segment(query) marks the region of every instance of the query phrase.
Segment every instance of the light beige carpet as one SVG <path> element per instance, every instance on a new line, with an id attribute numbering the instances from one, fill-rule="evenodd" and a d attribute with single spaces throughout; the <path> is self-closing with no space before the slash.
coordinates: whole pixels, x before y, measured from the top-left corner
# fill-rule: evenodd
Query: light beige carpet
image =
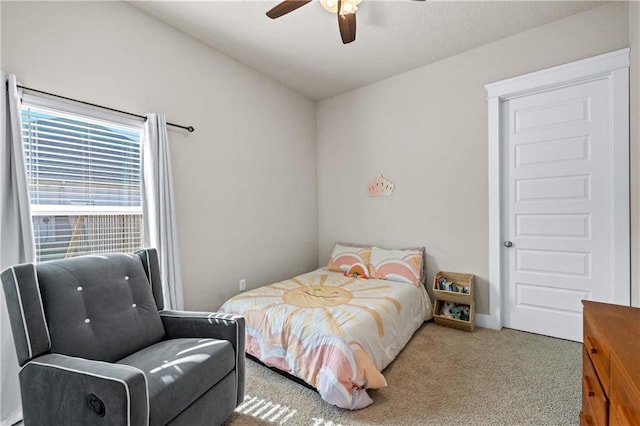
<path id="1" fill-rule="evenodd" d="M 370 407 L 355 411 L 343 410 L 324 402 L 318 394 L 254 362 L 247 360 L 246 400 L 227 421 L 226 426 L 271 424 L 332 426 L 343 425 L 438 425 L 469 424 L 492 425 L 565 425 L 578 423 L 581 395 L 581 344 L 507 329 L 500 331 L 478 329 L 471 333 L 439 326 L 431 322 L 420 328 L 394 362 L 383 371 L 389 385 L 383 389 L 368 391 L 374 402 Z"/>

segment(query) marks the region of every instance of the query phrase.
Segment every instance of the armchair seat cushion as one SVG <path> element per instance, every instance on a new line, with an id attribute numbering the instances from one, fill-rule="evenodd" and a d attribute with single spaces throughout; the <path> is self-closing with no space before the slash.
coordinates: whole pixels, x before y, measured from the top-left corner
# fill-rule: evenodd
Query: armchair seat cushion
<path id="1" fill-rule="evenodd" d="M 182 338 L 161 341 L 143 349 L 118 361 L 117 363 L 132 366 L 143 371 L 147 379 L 150 409 L 149 418 L 149 425 L 163 425 L 169 422 L 219 382 L 233 370 L 235 362 L 234 348 L 229 341 L 206 338 Z"/>

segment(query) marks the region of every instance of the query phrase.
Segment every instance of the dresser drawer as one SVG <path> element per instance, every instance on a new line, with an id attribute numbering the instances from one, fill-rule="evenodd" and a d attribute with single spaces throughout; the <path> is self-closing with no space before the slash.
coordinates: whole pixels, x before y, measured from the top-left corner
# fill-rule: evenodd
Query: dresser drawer
<path id="1" fill-rule="evenodd" d="M 607 425 L 609 416 L 609 402 L 605 393 L 600 384 L 598 377 L 585 347 L 583 351 L 583 365 L 582 388 L 582 399 L 583 403 L 582 412 L 582 420 L 584 424 Z"/>
<path id="2" fill-rule="evenodd" d="M 579 422 L 580 426 L 594 426 L 596 425 L 593 413 L 591 410 L 591 407 L 588 401 L 583 400 L 583 404 L 582 409 L 580 413 Z"/>
<path id="3" fill-rule="evenodd" d="M 593 326 L 592 321 L 589 315 L 585 313 L 584 318 L 583 330 L 584 336 L 584 348 L 592 362 L 605 394 L 609 394 L 610 359 L 609 348 L 604 342 L 604 341 L 598 330 Z"/>
<path id="4" fill-rule="evenodd" d="M 611 392 L 610 418 L 613 425 L 640 425 L 640 392 L 637 387 L 631 384 L 616 360 L 611 361 L 611 379 L 612 383 Z"/>
<path id="5" fill-rule="evenodd" d="M 580 426 L 598 426 L 598 423 L 596 421 L 591 404 L 588 398 L 583 395 L 582 402 L 582 408 L 580 413 L 579 422 Z"/>

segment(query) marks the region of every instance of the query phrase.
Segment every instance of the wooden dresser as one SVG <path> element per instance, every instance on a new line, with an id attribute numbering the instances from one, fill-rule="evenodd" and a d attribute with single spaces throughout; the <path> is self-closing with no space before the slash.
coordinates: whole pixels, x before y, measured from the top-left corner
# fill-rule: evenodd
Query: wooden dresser
<path id="1" fill-rule="evenodd" d="M 640 425 L 640 309 L 588 301 L 583 301 L 584 310 L 583 347 L 582 404 L 580 419 L 581 425 Z"/>

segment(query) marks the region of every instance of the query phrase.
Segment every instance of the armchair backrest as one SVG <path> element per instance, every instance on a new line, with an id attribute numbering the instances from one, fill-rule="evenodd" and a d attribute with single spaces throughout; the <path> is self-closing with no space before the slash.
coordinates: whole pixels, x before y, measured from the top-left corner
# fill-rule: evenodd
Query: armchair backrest
<path id="1" fill-rule="evenodd" d="M 19 363 L 23 365 L 35 357 L 49 352 L 108 362 L 114 362 L 164 338 L 164 329 L 158 311 L 162 306 L 162 294 L 156 249 L 147 249 L 134 254 L 115 254 L 93 255 L 36 264 L 23 264 L 6 269 L 1 275 L 9 315 Z"/>

